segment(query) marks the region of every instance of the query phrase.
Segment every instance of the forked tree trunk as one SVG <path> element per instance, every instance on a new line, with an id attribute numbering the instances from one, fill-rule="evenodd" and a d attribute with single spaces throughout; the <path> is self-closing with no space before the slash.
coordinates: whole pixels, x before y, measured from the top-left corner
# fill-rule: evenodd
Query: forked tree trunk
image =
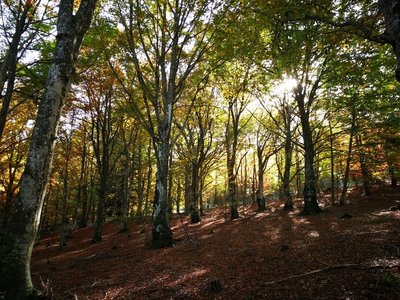
<path id="1" fill-rule="evenodd" d="M 57 41 L 53 61 L 50 68 L 45 93 L 40 103 L 31 141 L 24 172 L 21 179 L 20 190 L 15 204 L 10 213 L 10 217 L 4 232 L 1 236 L 0 243 L 0 258 L 1 262 L 0 279 L 0 293 L 7 299 L 28 299 L 37 293 L 33 286 L 30 271 L 30 263 L 32 251 L 39 224 L 48 178 L 50 171 L 59 120 L 65 96 L 70 86 L 70 82 L 74 72 L 74 63 L 77 57 L 82 39 L 90 24 L 97 0 L 82 0 L 77 13 L 73 15 L 73 0 L 60 0 L 57 28 Z"/>
<path id="2" fill-rule="evenodd" d="M 304 161 L 305 166 L 304 167 L 305 179 L 303 192 L 304 202 L 304 207 L 302 213 L 304 215 L 311 215 L 319 213 L 321 210 L 318 205 L 317 199 L 316 184 L 316 178 L 314 170 L 314 148 L 312 135 L 312 131 L 310 125 L 309 116 L 309 112 L 305 105 L 304 100 L 305 96 L 304 92 L 300 90 L 297 93 L 295 98 L 298 105 L 300 116 L 302 128 L 302 133 L 304 145 Z"/>

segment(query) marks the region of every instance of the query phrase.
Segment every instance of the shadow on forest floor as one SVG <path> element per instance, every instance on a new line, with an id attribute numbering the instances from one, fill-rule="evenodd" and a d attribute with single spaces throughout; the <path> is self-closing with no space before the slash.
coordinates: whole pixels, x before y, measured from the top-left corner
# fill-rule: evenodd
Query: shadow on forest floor
<path id="1" fill-rule="evenodd" d="M 43 238 L 34 250 L 32 265 L 34 282 L 55 299 L 396 299 L 400 293 L 400 211 L 389 210 L 400 200 L 400 189 L 382 188 L 367 197 L 363 197 L 355 190 L 350 196 L 350 204 L 343 207 L 325 205 L 322 214 L 300 218 L 298 210 L 288 213 L 283 211 L 283 203 L 279 201 L 270 201 L 266 212 L 257 213 L 254 206 L 248 205 L 240 207 L 241 219 L 227 220 L 227 211 L 216 209 L 208 211 L 199 224 L 189 224 L 188 218 L 174 217 L 171 224 L 174 236 L 177 240 L 176 246 L 166 249 L 152 250 L 145 246 L 150 224 L 137 224 L 132 222 L 127 233 L 118 233 L 118 225 L 114 223 L 105 224 L 103 242 L 96 244 L 89 243 L 93 233 L 93 228 L 77 229 L 61 253 L 58 247 L 58 236 L 54 235 Z M 299 199 L 295 204 L 300 207 Z"/>

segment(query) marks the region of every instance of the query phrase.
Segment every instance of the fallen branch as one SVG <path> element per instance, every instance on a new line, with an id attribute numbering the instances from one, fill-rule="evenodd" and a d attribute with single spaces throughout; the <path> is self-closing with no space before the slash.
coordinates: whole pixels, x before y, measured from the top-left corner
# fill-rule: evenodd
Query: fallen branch
<path id="1" fill-rule="evenodd" d="M 336 269 L 347 268 L 351 268 L 360 267 L 363 265 L 357 264 L 343 264 L 339 265 L 336 265 L 330 266 L 320 269 L 315 270 L 308 272 L 296 275 L 291 276 L 277 280 L 267 282 L 263 285 L 271 285 L 293 279 L 298 278 L 304 277 L 306 276 L 320 273 L 325 272 Z"/>

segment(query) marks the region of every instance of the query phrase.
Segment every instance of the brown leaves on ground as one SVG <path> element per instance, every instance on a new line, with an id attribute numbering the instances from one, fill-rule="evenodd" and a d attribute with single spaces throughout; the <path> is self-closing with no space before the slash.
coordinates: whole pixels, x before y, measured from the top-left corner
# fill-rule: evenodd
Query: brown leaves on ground
<path id="1" fill-rule="evenodd" d="M 172 230 L 177 241 L 174 247 L 156 250 L 148 248 L 146 244 L 151 224 L 131 224 L 128 233 L 118 233 L 118 225 L 114 223 L 107 224 L 104 229 L 103 242 L 96 244 L 90 242 L 93 232 L 92 228 L 76 230 L 61 253 L 58 247 L 58 236 L 54 235 L 42 239 L 34 251 L 32 265 L 34 282 L 50 297 L 57 299 L 398 299 L 400 292 L 400 210 L 389 210 L 400 202 L 400 189 L 384 188 L 367 197 L 352 195 L 351 204 L 341 207 L 325 207 L 324 212 L 316 216 L 300 217 L 298 211 L 288 213 L 283 211 L 283 203 L 278 201 L 268 203 L 268 210 L 264 213 L 255 213 L 255 207 L 248 205 L 241 208 L 241 218 L 233 221 L 227 219 L 228 210 L 218 209 L 207 212 L 200 224 L 189 224 L 187 218 L 175 217 L 172 221 Z"/>

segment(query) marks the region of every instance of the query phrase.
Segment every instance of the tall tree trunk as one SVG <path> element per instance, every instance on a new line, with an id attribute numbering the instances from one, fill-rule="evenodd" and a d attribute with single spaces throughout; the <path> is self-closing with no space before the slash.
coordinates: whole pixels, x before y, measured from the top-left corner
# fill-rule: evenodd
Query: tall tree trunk
<path id="1" fill-rule="evenodd" d="M 138 172 L 137 179 L 137 209 L 136 214 L 135 216 L 140 220 L 142 219 L 143 215 L 144 194 L 145 183 L 145 179 L 143 175 L 143 148 L 142 144 L 139 143 L 137 153 L 137 168 Z"/>
<path id="2" fill-rule="evenodd" d="M 235 155 L 233 155 L 233 157 L 228 158 L 228 200 L 230 204 L 230 207 L 231 219 L 235 219 L 239 218 L 237 199 L 237 188 L 235 172 L 234 168 L 235 166 Z"/>
<path id="3" fill-rule="evenodd" d="M 345 203 L 345 200 L 347 192 L 349 178 L 350 172 L 350 165 L 352 156 L 353 140 L 355 128 L 355 123 L 356 117 L 354 109 L 352 111 L 352 122 L 350 132 L 349 142 L 348 146 L 347 157 L 346 161 L 345 172 L 342 183 L 343 185 L 339 201 L 339 203 L 342 207 Z"/>
<path id="4" fill-rule="evenodd" d="M 312 131 L 310 125 L 309 117 L 309 113 L 308 109 L 306 109 L 304 101 L 305 95 L 303 91 L 298 91 L 295 98 L 298 105 L 300 116 L 302 128 L 302 133 L 304 145 L 304 152 L 305 150 L 304 159 L 304 165 L 305 179 L 303 192 L 304 202 L 304 207 L 302 213 L 304 215 L 311 215 L 319 213 L 321 210 L 318 205 L 317 199 L 316 184 L 316 178 L 314 170 L 314 148 L 312 135 Z"/>
<path id="5" fill-rule="evenodd" d="M 60 0 L 57 28 L 57 41 L 53 61 L 51 65 L 44 95 L 39 105 L 38 112 L 32 136 L 25 169 L 21 179 L 20 189 L 14 206 L 10 213 L 9 221 L 0 239 L 0 258 L 1 262 L 0 279 L 0 292 L 8 299 L 26 299 L 37 293 L 32 284 L 30 270 L 30 263 L 33 246 L 37 233 L 47 183 L 50 172 L 59 119 L 64 102 L 64 98 L 70 86 L 70 82 L 74 71 L 74 63 L 77 58 L 82 39 L 90 24 L 96 3 L 96 0 L 81 0 L 77 13 L 73 16 L 73 0 Z"/>
<path id="6" fill-rule="evenodd" d="M 397 81 L 400 81 L 400 0 L 378 0 L 378 6 L 381 12 L 383 13 L 385 22 L 385 29 L 384 36 L 387 43 L 391 44 L 395 53 L 397 64 L 395 74 Z"/>
<path id="7" fill-rule="evenodd" d="M 0 141 L 1 141 L 5 126 L 14 89 L 18 59 L 18 52 L 21 42 L 21 38 L 23 34 L 27 29 L 27 18 L 28 14 L 32 8 L 33 2 L 24 4 L 23 5 L 21 1 L 17 9 L 21 11 L 21 13 L 16 21 L 14 34 L 13 35 L 8 49 L 7 50 L 4 58 L 0 65 L 0 98 L 6 81 L 7 84 L 6 92 L 2 101 L 2 105 L 0 111 Z M 24 7 L 20 7 L 22 4 Z"/>
<path id="8" fill-rule="evenodd" d="M 356 140 L 357 146 L 359 149 L 359 156 L 361 169 L 363 184 L 363 191 L 366 196 L 370 195 L 371 193 L 370 173 L 367 164 L 367 159 L 366 154 L 362 148 L 363 147 L 362 142 L 361 136 L 362 135 L 358 134 L 356 136 Z"/>
<path id="9" fill-rule="evenodd" d="M 267 161 L 263 156 L 263 152 L 266 144 L 262 145 L 258 144 L 258 140 L 257 142 L 257 150 L 258 172 L 258 186 L 256 194 L 256 199 L 258 207 L 257 211 L 264 211 L 266 210 L 266 206 L 264 194 L 264 174 Z"/>
<path id="10" fill-rule="evenodd" d="M 173 210 L 173 199 L 172 195 L 173 189 L 173 182 L 174 174 L 173 170 L 169 167 L 168 182 L 168 197 L 167 195 L 168 203 L 168 210 L 169 216 L 172 216 Z M 169 166 L 173 165 L 172 164 L 172 161 L 173 155 L 172 150 L 169 156 Z"/>
<path id="11" fill-rule="evenodd" d="M 190 212 L 191 223 L 195 224 L 200 222 L 200 216 L 198 207 L 199 203 L 198 201 L 199 195 L 199 171 L 198 167 L 195 163 L 191 163 L 191 173 L 192 177 L 191 178 L 190 201 L 189 214 Z"/>
<path id="12" fill-rule="evenodd" d="M 176 213 L 179 214 L 180 212 L 180 208 L 182 192 L 181 179 L 180 175 L 179 177 L 178 175 L 177 189 L 176 206 Z"/>
<path id="13" fill-rule="evenodd" d="M 391 162 L 389 162 L 388 171 L 390 176 L 391 182 L 391 187 L 397 187 L 397 180 L 396 169 L 393 163 Z"/>
<path id="14" fill-rule="evenodd" d="M 153 171 L 151 157 L 151 141 L 150 139 L 147 151 L 147 162 L 148 170 L 147 175 L 146 190 L 146 194 L 144 210 L 144 217 L 146 218 L 148 214 L 149 206 L 149 201 L 151 185 L 152 173 Z"/>
<path id="15" fill-rule="evenodd" d="M 203 194 L 205 181 L 205 177 L 203 176 L 201 176 L 200 181 L 199 194 L 198 192 L 199 202 L 199 206 L 200 216 L 204 216 L 205 215 L 204 210 L 204 201 Z"/>
<path id="16" fill-rule="evenodd" d="M 191 184 L 191 178 L 190 174 L 192 173 L 191 168 L 191 164 L 186 164 L 185 167 L 185 171 L 184 190 L 184 200 L 185 214 L 189 213 L 190 204 Z"/>
<path id="17" fill-rule="evenodd" d="M 293 148 L 291 130 L 289 126 L 289 130 L 287 130 L 285 139 L 285 143 L 284 152 L 285 158 L 284 171 L 282 183 L 284 202 L 285 200 L 284 210 L 288 211 L 293 210 L 293 203 L 290 190 L 290 171 L 292 163 L 292 154 Z"/>
<path id="18" fill-rule="evenodd" d="M 79 223 L 79 227 L 82 228 L 88 227 L 87 226 L 87 173 L 86 163 L 87 157 L 87 134 L 85 129 L 84 132 L 82 151 L 81 160 L 80 176 L 78 186 L 77 197 L 77 201 L 78 205 L 81 205 L 81 209 L 82 209 Z"/>
<path id="19" fill-rule="evenodd" d="M 152 228 L 152 248 L 159 248 L 171 246 L 173 243 L 172 233 L 169 226 L 168 209 L 168 189 L 167 189 L 169 165 L 169 146 L 169 134 L 160 130 L 159 140 L 154 141 L 157 158 L 157 162 L 156 183 L 152 217 L 153 221 Z"/>
<path id="20" fill-rule="evenodd" d="M 334 141 L 333 130 L 331 122 L 331 120 L 329 120 L 329 127 L 330 135 L 329 139 L 330 143 L 330 163 L 331 183 L 331 205 L 334 205 L 336 201 L 336 194 L 335 179 L 334 164 L 335 166 L 334 157 Z"/>

